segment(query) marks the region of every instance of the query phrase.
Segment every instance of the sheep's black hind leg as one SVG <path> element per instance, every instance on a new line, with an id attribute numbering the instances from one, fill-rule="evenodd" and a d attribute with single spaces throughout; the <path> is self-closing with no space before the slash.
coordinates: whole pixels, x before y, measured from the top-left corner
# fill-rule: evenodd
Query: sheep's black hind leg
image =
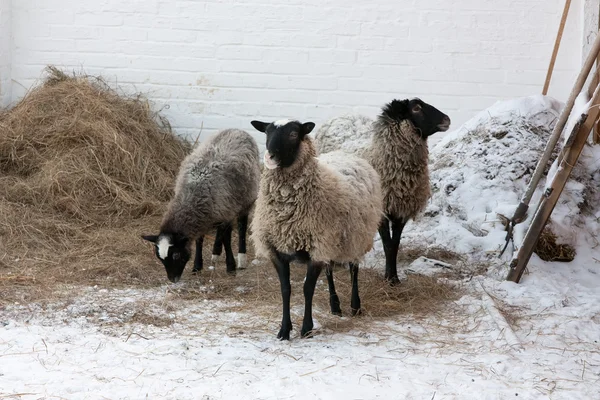
<path id="1" fill-rule="evenodd" d="M 238 216 L 238 240 L 239 244 L 238 251 L 238 269 L 244 269 L 247 267 L 246 246 L 247 227 L 248 223 L 248 215 Z"/>
<path id="2" fill-rule="evenodd" d="M 351 298 L 351 308 L 353 316 L 361 314 L 361 303 L 359 295 L 358 282 L 358 278 L 359 264 L 355 263 L 349 263 L 349 268 L 351 276 L 352 287 Z"/>
<path id="3" fill-rule="evenodd" d="M 383 244 L 386 261 L 385 274 L 385 280 L 391 283 L 391 284 L 395 284 L 399 282 L 397 274 L 397 266 L 396 262 L 397 258 L 398 247 L 394 247 L 392 239 L 390 235 L 390 228 L 388 219 L 384 217 L 380 223 L 379 230 L 379 234 L 381 238 Z"/>
<path id="4" fill-rule="evenodd" d="M 231 245 L 232 233 L 232 228 L 231 224 L 227 224 L 223 229 L 223 244 L 225 252 L 227 271 L 230 274 L 235 274 L 236 270 L 236 262 L 233 253 Z"/>
<path id="5" fill-rule="evenodd" d="M 308 337 L 312 334 L 313 327 L 312 310 L 312 304 L 316 283 L 324 264 L 323 262 L 315 262 L 309 261 L 307 268 L 307 273 L 304 285 L 305 309 L 303 323 L 301 331 L 301 335 L 303 338 Z"/>
<path id="6" fill-rule="evenodd" d="M 335 289 L 333 274 L 333 263 L 329 263 L 326 267 L 326 274 L 328 283 L 329 291 L 330 303 L 331 313 L 335 315 L 342 316 L 342 312 L 340 306 L 340 301 Z"/>
<path id="7" fill-rule="evenodd" d="M 392 243 L 392 250 L 394 253 L 394 259 L 395 261 L 399 250 L 400 242 L 401 237 L 403 229 L 406 223 L 406 221 L 400 218 L 392 220 L 392 235 L 391 239 Z M 398 283 L 399 281 L 398 277 L 397 272 L 396 262 L 394 262 L 393 274 L 394 272 L 392 283 Z"/>
<path id="8" fill-rule="evenodd" d="M 192 272 L 196 273 L 201 271 L 203 267 L 203 260 L 202 255 L 203 241 L 204 237 L 200 236 L 196 241 L 196 245 L 195 254 L 194 264 Z"/>
<path id="9" fill-rule="evenodd" d="M 281 340 L 289 340 L 290 334 L 292 327 L 290 312 L 291 285 L 290 282 L 290 261 L 285 256 L 278 252 L 275 252 L 272 261 L 277 271 L 280 283 L 282 298 L 282 318 L 281 327 L 279 332 L 277 338 Z"/>
<path id="10" fill-rule="evenodd" d="M 219 260 L 222 253 L 223 243 L 223 239 L 224 227 L 223 225 L 219 225 L 216 230 L 216 233 L 212 251 L 211 259 L 211 263 L 215 268 L 217 265 Z"/>

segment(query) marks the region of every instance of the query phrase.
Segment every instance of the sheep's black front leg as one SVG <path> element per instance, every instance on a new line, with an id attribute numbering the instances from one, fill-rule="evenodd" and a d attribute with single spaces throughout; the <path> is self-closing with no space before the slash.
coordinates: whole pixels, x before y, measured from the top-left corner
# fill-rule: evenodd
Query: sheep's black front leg
<path id="1" fill-rule="evenodd" d="M 304 338 L 310 336 L 313 329 L 312 308 L 312 304 L 316 283 L 324 264 L 323 262 L 317 262 L 309 261 L 307 268 L 307 273 L 304 285 L 305 310 L 301 332 L 301 336 Z"/>
<path id="2" fill-rule="evenodd" d="M 246 238 L 247 234 L 248 216 L 244 215 L 238 217 L 238 240 L 239 244 L 238 251 L 238 269 L 244 269 L 247 267 L 246 248 Z"/>
<path id="3" fill-rule="evenodd" d="M 281 340 L 289 340 L 290 334 L 292 327 L 290 312 L 291 285 L 290 282 L 290 260 L 280 253 L 275 251 L 272 261 L 277 271 L 279 277 L 281 289 L 283 310 L 282 311 L 282 318 L 281 327 L 279 332 L 277 338 Z"/>
<path id="4" fill-rule="evenodd" d="M 223 229 L 223 244 L 225 251 L 227 271 L 230 274 L 235 274 L 236 270 L 236 263 L 235 258 L 233 254 L 231 243 L 232 235 L 232 228 L 231 224 L 227 224 Z"/>
<path id="5" fill-rule="evenodd" d="M 196 247 L 195 252 L 194 266 L 192 272 L 198 272 L 202 270 L 203 266 L 202 250 L 203 246 L 203 242 L 204 236 L 200 236 L 196 241 L 195 243 Z"/>
<path id="6" fill-rule="evenodd" d="M 356 263 L 350 263 L 349 268 L 351 276 L 352 287 L 351 298 L 351 307 L 353 316 L 357 315 L 361 313 L 361 303 L 359 295 L 358 282 L 358 277 L 359 265 Z"/>
<path id="7" fill-rule="evenodd" d="M 397 259 L 398 247 L 394 247 L 392 239 L 390 236 L 390 228 L 388 219 L 384 217 L 381 222 L 379 228 L 379 234 L 381 238 L 384 249 L 386 260 L 385 277 L 386 281 L 390 282 L 391 284 L 395 284 L 399 282 L 397 275 L 397 266 L 396 261 Z"/>
<path id="8" fill-rule="evenodd" d="M 326 266 L 326 273 L 328 284 L 329 289 L 330 303 L 331 313 L 335 315 L 342 316 L 342 312 L 340 306 L 340 301 L 335 289 L 333 274 L 333 267 L 332 262 Z"/>

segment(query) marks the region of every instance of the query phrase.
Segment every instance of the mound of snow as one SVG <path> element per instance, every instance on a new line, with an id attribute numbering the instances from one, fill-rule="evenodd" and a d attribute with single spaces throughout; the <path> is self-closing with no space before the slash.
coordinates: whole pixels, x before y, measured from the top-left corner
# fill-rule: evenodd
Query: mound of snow
<path id="1" fill-rule="evenodd" d="M 409 243 L 442 246 L 466 256 L 469 261 L 479 262 L 495 260 L 504 243 L 506 233 L 500 215 L 510 218 L 516 208 L 542 153 L 563 104 L 545 96 L 532 96 L 498 103 L 480 113 L 457 130 L 450 133 L 430 151 L 430 175 L 433 194 L 425 213 L 415 221 L 408 224 L 403 245 Z M 552 228 L 564 242 L 572 241 L 572 232 L 575 225 L 584 223 L 580 211 L 588 194 L 586 189 L 593 186 L 592 177 L 586 163 L 582 162 L 575 170 L 574 177 L 568 184 L 552 216 Z M 531 203 L 528 220 L 518 225 L 515 234 L 515 243 L 520 244 L 541 194 L 538 190 Z"/>
<path id="2" fill-rule="evenodd" d="M 371 140 L 371 127 L 373 120 L 365 116 L 348 114 L 331 119 L 323 124 L 314 135 L 317 148 L 320 154 L 326 153 L 337 150 L 342 150 L 342 151 L 363 156 L 366 149 L 370 146 Z"/>

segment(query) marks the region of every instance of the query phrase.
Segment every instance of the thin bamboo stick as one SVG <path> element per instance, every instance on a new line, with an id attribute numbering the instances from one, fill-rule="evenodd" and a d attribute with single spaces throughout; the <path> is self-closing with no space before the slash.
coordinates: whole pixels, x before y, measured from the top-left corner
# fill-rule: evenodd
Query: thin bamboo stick
<path id="1" fill-rule="evenodd" d="M 553 50 L 547 73 L 542 93 L 543 95 L 547 95 L 555 63 L 563 33 L 571 2 L 571 0 L 566 0 L 558 31 Z"/>

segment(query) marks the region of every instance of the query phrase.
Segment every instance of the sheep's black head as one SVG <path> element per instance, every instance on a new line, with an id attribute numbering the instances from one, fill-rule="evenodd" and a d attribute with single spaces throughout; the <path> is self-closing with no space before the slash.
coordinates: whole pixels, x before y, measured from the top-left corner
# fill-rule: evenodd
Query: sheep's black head
<path id="1" fill-rule="evenodd" d="M 410 120 L 417 130 L 417 133 L 424 139 L 437 132 L 443 132 L 448 130 L 451 122 L 448 116 L 434 107 L 417 98 L 407 100 L 394 100 L 383 107 L 382 112 L 382 116 L 398 121 L 405 120 Z"/>
<path id="2" fill-rule="evenodd" d="M 259 131 L 266 133 L 266 151 L 264 157 L 264 164 L 266 168 L 270 169 L 290 167 L 297 158 L 300 146 L 306 135 L 310 133 L 314 128 L 315 124 L 311 122 L 302 123 L 298 121 L 286 120 L 281 120 L 269 123 L 258 121 L 251 121 L 251 124 Z"/>
<path id="3" fill-rule="evenodd" d="M 186 264 L 190 258 L 191 254 L 188 238 L 178 234 L 162 233 L 159 235 L 144 235 L 142 238 L 155 244 L 155 253 L 164 266 L 166 270 L 168 278 L 171 282 L 175 283 L 179 281 Z"/>

